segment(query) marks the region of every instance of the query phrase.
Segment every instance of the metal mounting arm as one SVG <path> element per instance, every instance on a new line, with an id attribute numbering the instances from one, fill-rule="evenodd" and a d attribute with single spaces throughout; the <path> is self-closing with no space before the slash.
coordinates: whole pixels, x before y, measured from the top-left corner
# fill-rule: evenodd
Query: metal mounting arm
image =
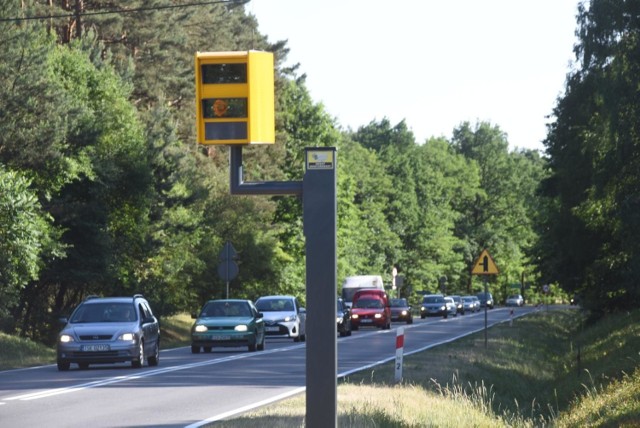
<path id="1" fill-rule="evenodd" d="M 280 181 L 266 182 L 250 182 L 244 183 L 243 179 L 242 162 L 242 145 L 230 146 L 230 193 L 234 195 L 302 195 L 303 189 L 303 182 L 299 181 L 288 181 L 284 182 Z"/>

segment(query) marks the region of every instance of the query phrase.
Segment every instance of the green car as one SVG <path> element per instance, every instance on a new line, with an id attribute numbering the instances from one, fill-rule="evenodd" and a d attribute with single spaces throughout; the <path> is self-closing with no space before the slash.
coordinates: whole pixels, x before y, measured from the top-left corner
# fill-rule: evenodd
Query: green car
<path id="1" fill-rule="evenodd" d="M 211 300 L 205 303 L 199 315 L 193 314 L 192 318 L 196 319 L 191 331 L 191 353 L 199 353 L 201 349 L 210 353 L 213 347 L 240 347 L 247 346 L 250 352 L 264 349 L 265 335 L 263 316 L 250 300 L 229 299 Z"/>

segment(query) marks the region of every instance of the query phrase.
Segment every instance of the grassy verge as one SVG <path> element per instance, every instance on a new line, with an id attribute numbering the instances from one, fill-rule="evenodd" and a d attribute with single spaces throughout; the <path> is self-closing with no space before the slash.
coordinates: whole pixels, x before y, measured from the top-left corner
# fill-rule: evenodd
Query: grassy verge
<path id="1" fill-rule="evenodd" d="M 462 426 L 487 427 L 632 427 L 640 425 L 640 311 L 612 315 L 589 325 L 580 311 L 543 311 L 515 321 L 512 326 L 505 324 L 493 327 L 488 334 L 488 347 L 484 347 L 484 333 L 479 333 L 446 345 L 404 358 L 403 383 L 395 385 L 393 365 L 389 364 L 355 374 L 340 381 L 338 391 L 338 425 L 342 427 L 453 427 Z M 303 394 L 214 425 L 228 427 L 304 427 L 305 398 Z M 50 348 L 0 333 L 0 369 L 47 364 L 55 362 L 55 352 Z M 192 321 L 187 314 L 161 319 L 163 348 L 189 345 L 189 331 Z M 411 340 L 409 329 L 405 340 Z"/>
<path id="2" fill-rule="evenodd" d="M 42 344 L 35 343 L 29 340 L 7 335 L 0 332 L 0 370 L 28 367 L 50 364 L 54 364 L 56 359 L 55 349 Z M 190 345 L 190 328 L 193 322 L 189 315 L 185 314 L 182 314 L 169 317 L 165 317 L 160 320 L 161 330 L 161 347 L 165 349 Z"/>
<path id="3" fill-rule="evenodd" d="M 586 326 L 583 313 L 571 311 L 543 311 L 515 321 L 513 325 L 503 324 L 489 330 L 488 347 L 484 347 L 484 332 L 421 353 L 404 357 L 403 384 L 394 385 L 394 364 L 388 364 L 353 375 L 341 381 L 338 390 L 338 424 L 342 427 L 409 427 L 498 426 L 521 427 L 555 426 L 562 427 L 603 426 L 640 426 L 640 370 L 636 369 L 640 360 L 640 311 L 610 316 L 596 324 Z M 304 427 L 305 397 L 301 395 L 231 420 L 219 422 L 214 426 L 233 427 L 273 426 L 280 427 Z M 410 330 L 404 340 L 410 341 Z"/>

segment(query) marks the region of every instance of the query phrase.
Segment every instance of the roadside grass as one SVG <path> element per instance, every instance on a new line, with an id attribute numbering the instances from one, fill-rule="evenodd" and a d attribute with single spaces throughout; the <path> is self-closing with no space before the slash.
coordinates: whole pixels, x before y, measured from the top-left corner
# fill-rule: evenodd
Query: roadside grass
<path id="1" fill-rule="evenodd" d="M 187 346 L 191 344 L 190 337 L 190 330 L 193 323 L 194 322 L 190 315 L 185 313 L 186 314 L 179 314 L 168 317 L 163 317 L 159 320 L 161 331 L 161 345 L 162 349 L 167 349 Z"/>
<path id="2" fill-rule="evenodd" d="M 5 370 L 51 364 L 55 364 L 56 358 L 55 347 L 51 347 L 22 338 L 5 334 L 0 331 L 0 370 Z M 193 322 L 189 314 L 180 314 L 169 317 L 164 317 L 160 320 L 161 332 L 161 345 L 162 349 L 166 349 L 190 345 L 190 328 Z"/>
<path id="3" fill-rule="evenodd" d="M 5 370 L 9 369 L 27 367 L 50 364 L 55 362 L 55 350 L 44 345 L 36 343 L 27 339 L 11 336 L 0 332 L 0 370 Z"/>
<path id="4" fill-rule="evenodd" d="M 404 358 L 403 382 L 395 384 L 393 362 L 354 374 L 340 380 L 338 388 L 338 425 L 342 427 L 454 427 L 461 426 L 486 427 L 629 427 L 640 426 L 640 311 L 613 314 L 595 322 L 589 322 L 582 312 L 576 310 L 542 311 L 489 329 L 486 349 L 482 332 Z M 305 394 L 296 396 L 212 425 L 226 427 L 304 427 Z M 55 362 L 55 351 L 45 346 L 0 333 L 0 370 L 46 364 Z M 161 319 L 163 349 L 189 345 L 190 315 L 182 314 Z M 410 329 L 405 331 L 405 344 L 412 340 Z"/>
<path id="5" fill-rule="evenodd" d="M 592 325 L 587 325 L 585 315 L 578 310 L 542 311 L 489 329 L 486 349 L 483 332 L 404 358 L 402 383 L 396 386 L 394 364 L 390 363 L 354 374 L 340 381 L 338 389 L 338 425 L 353 427 L 417 427 L 492 426 L 527 427 L 640 426 L 640 369 L 636 369 L 640 360 L 640 311 L 614 314 Z M 224 427 L 256 426 L 304 427 L 305 395 L 301 395 L 213 425 Z M 411 340 L 411 330 L 405 332 L 405 343 Z"/>

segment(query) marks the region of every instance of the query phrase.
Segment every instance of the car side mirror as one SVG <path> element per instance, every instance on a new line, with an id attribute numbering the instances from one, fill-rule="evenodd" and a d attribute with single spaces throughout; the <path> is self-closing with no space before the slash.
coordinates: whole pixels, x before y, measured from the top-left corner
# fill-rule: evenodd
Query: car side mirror
<path id="1" fill-rule="evenodd" d="M 198 317 L 196 313 L 191 313 L 191 318 L 193 319 L 197 319 Z"/>
<path id="2" fill-rule="evenodd" d="M 256 318 L 260 319 L 263 318 L 263 314 L 262 312 L 258 312 L 256 315 Z"/>
<path id="3" fill-rule="evenodd" d="M 65 317 L 60 317 L 58 320 L 59 323 L 63 325 L 66 325 L 68 323 L 68 319 Z"/>
<path id="4" fill-rule="evenodd" d="M 155 318 L 153 317 L 146 317 L 142 319 L 142 324 L 146 324 L 153 323 L 155 322 Z"/>
<path id="5" fill-rule="evenodd" d="M 299 309 L 299 313 L 303 313 L 306 314 L 306 309 L 304 307 L 300 307 Z"/>

